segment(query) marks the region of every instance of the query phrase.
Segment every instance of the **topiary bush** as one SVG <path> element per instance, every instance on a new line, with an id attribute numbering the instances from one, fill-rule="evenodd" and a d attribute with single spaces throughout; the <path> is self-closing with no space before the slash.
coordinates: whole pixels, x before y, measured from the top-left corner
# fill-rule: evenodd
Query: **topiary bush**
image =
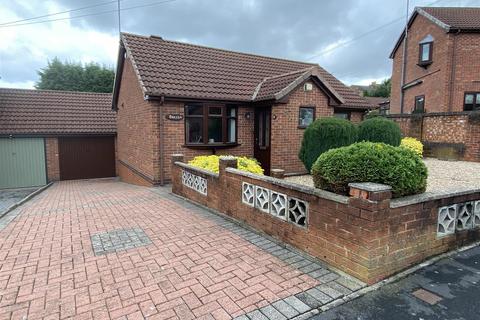
<path id="1" fill-rule="evenodd" d="M 198 156 L 189 161 L 188 164 L 200 168 L 217 173 L 219 172 L 219 160 L 220 156 L 214 155 L 208 156 Z M 252 158 L 242 157 L 235 157 L 237 160 L 237 168 L 244 171 L 249 172 L 256 174 L 263 175 L 264 171 L 256 159 Z"/>
<path id="2" fill-rule="evenodd" d="M 395 147 L 382 143 L 360 142 L 348 146 L 330 150 L 322 154 L 317 160 L 311 169 L 315 187 L 328 190 L 336 193 L 347 194 L 349 189 L 348 184 L 354 182 L 371 182 L 385 184 L 391 186 L 393 197 L 398 197 L 425 192 L 427 180 L 427 169 L 421 158 L 411 150 L 401 147 Z"/>
<path id="3" fill-rule="evenodd" d="M 315 121 L 306 128 L 304 134 L 299 153 L 299 157 L 309 173 L 314 162 L 315 162 L 319 155 L 330 149 L 348 145 L 356 142 L 357 136 L 357 129 L 354 124 L 347 120 L 338 118 L 331 117 L 329 118 L 322 118 Z"/>
<path id="4" fill-rule="evenodd" d="M 406 148 L 407 148 L 413 151 L 418 155 L 421 157 L 423 157 L 423 146 L 422 142 L 421 142 L 415 138 L 411 137 L 406 137 L 402 139 L 401 142 L 400 146 Z"/>
<path id="5" fill-rule="evenodd" d="M 395 122 L 391 120 L 381 117 L 376 117 L 369 119 L 365 120 L 360 123 L 358 131 L 358 141 L 382 142 L 394 146 L 399 146 L 401 141 L 402 136 L 401 131 L 399 125 Z"/>

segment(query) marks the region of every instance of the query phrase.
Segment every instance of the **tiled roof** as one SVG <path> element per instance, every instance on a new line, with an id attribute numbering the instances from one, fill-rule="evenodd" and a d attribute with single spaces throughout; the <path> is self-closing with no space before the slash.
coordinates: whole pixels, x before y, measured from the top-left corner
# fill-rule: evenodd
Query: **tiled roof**
<path id="1" fill-rule="evenodd" d="M 421 7 L 420 9 L 424 10 L 428 14 L 439 20 L 453 29 L 460 30 L 480 30 L 480 8 L 476 7 Z"/>
<path id="2" fill-rule="evenodd" d="M 476 7 L 416 7 L 408 22 L 409 29 L 417 15 L 421 15 L 428 19 L 442 28 L 447 32 L 455 32 L 459 31 L 468 32 L 480 32 L 480 8 Z M 403 30 L 394 47 L 390 54 L 390 58 L 394 58 L 395 53 L 401 44 L 405 35 L 405 30 Z"/>
<path id="3" fill-rule="evenodd" d="M 383 104 L 387 103 L 389 100 L 389 98 L 381 97 L 364 97 L 366 100 L 376 108 Z"/>
<path id="4" fill-rule="evenodd" d="M 0 135 L 13 134 L 109 134 L 116 132 L 116 114 L 111 108 L 112 94 L 41 90 L 15 89 L 0 88 Z"/>
<path id="5" fill-rule="evenodd" d="M 273 94 L 280 82 L 287 85 L 288 80 L 293 80 L 295 74 L 299 74 L 307 68 L 316 68 L 326 82 L 340 94 L 345 102 L 344 106 L 364 108 L 369 107 L 368 103 L 349 88 L 316 64 L 307 63 L 241 53 L 166 40 L 155 36 L 148 37 L 123 33 L 122 37 L 123 43 L 133 63 L 144 91 L 144 95 L 200 99 L 207 99 L 248 102 L 252 100 L 259 85 L 267 78 L 291 73 L 291 76 L 286 76 L 276 84 L 270 83 L 264 85 L 275 87 L 272 92 L 262 88 L 260 96 L 265 97 Z"/>

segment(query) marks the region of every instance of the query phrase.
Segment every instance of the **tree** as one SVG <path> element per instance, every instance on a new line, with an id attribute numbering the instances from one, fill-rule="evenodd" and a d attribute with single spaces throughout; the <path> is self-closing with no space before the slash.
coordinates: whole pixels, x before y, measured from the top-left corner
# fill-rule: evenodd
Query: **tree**
<path id="1" fill-rule="evenodd" d="M 84 65 L 79 62 L 61 62 L 57 57 L 49 61 L 46 67 L 38 71 L 39 79 L 35 86 L 37 89 L 58 90 L 92 92 L 103 92 L 108 93 L 113 91 L 114 73 L 113 69 L 92 62 Z"/>
<path id="2" fill-rule="evenodd" d="M 391 87 L 391 79 L 389 78 L 384 80 L 381 84 L 377 84 L 373 83 L 370 87 L 370 89 L 364 91 L 364 96 L 371 97 L 390 97 Z"/>

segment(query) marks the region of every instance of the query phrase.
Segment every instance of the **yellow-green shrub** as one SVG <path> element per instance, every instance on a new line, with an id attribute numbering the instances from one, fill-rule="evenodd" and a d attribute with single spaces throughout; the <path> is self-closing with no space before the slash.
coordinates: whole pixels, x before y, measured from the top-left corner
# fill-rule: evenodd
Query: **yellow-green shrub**
<path id="1" fill-rule="evenodd" d="M 401 144 L 400 146 L 411 150 L 413 151 L 421 157 L 423 156 L 423 144 L 418 140 L 412 137 L 406 137 L 401 140 Z"/>
<path id="2" fill-rule="evenodd" d="M 215 155 L 208 156 L 198 156 L 187 163 L 191 165 L 210 171 L 217 173 L 219 172 L 219 156 Z M 261 167 L 257 160 L 253 158 L 243 157 L 235 157 L 237 160 L 237 168 L 240 170 L 260 175 L 263 175 L 264 170 Z"/>

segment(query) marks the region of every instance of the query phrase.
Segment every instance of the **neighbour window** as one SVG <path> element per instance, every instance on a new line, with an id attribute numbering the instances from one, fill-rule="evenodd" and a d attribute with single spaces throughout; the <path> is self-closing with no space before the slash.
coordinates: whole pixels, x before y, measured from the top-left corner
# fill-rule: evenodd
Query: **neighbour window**
<path id="1" fill-rule="evenodd" d="M 191 104 L 185 106 L 185 136 L 186 144 L 194 145 L 209 144 L 219 144 L 236 143 L 236 132 L 237 110 L 236 106 L 226 105 L 213 105 Z"/>
<path id="2" fill-rule="evenodd" d="M 334 117 L 341 118 L 341 119 L 350 120 L 350 112 L 334 112 Z"/>
<path id="3" fill-rule="evenodd" d="M 422 94 L 422 96 L 416 96 L 415 99 L 415 103 L 413 112 L 416 113 L 424 113 L 425 111 L 425 98 Z"/>
<path id="4" fill-rule="evenodd" d="M 467 92 L 466 94 L 465 92 L 464 105 L 464 111 L 480 110 L 480 92 Z"/>
<path id="5" fill-rule="evenodd" d="M 423 39 L 419 44 L 419 65 L 424 66 L 428 65 L 432 62 L 433 44 L 433 36 L 429 35 Z"/>
<path id="6" fill-rule="evenodd" d="M 305 128 L 313 122 L 315 118 L 315 108 L 313 107 L 300 107 L 299 110 L 299 118 L 298 127 L 301 128 Z"/>

